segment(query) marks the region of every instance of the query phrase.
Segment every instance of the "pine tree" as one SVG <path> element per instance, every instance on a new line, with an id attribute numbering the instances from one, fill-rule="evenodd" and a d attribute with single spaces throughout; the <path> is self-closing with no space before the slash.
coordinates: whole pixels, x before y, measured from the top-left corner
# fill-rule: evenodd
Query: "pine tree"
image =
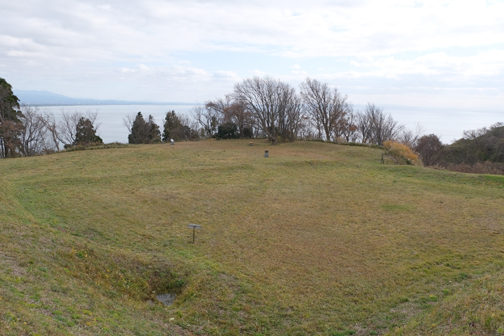
<path id="1" fill-rule="evenodd" d="M 180 120 L 178 116 L 176 115 L 175 111 L 170 111 L 172 112 L 167 112 L 165 119 L 164 127 L 163 138 L 162 138 L 164 142 L 169 142 L 171 138 L 172 139 L 177 140 L 182 140 L 180 139 L 179 139 L 176 130 L 181 128 L 182 125 Z"/>
<path id="2" fill-rule="evenodd" d="M 149 144 L 150 143 L 160 143 L 161 141 L 161 135 L 159 127 L 155 122 L 152 116 L 150 114 L 149 117 L 148 121 L 146 125 L 146 131 L 148 135 Z"/>
<path id="3" fill-rule="evenodd" d="M 14 157 L 20 152 L 22 152 L 22 144 L 19 138 L 23 129 L 23 125 L 20 119 L 22 115 L 19 104 L 19 99 L 13 94 L 11 85 L 4 79 L 0 77 L 0 157 Z"/>
<path id="4" fill-rule="evenodd" d="M 157 143 L 161 142 L 161 136 L 159 126 L 155 123 L 154 119 L 150 114 L 147 122 L 139 111 L 132 125 L 131 129 L 131 133 L 128 137 L 129 143 L 134 144 L 144 144 Z"/>
<path id="5" fill-rule="evenodd" d="M 128 140 L 130 144 L 141 144 L 146 136 L 145 133 L 145 121 L 143 117 L 141 112 L 138 112 L 138 113 L 132 125 L 131 129 L 131 133 L 128 137 Z"/>
<path id="6" fill-rule="evenodd" d="M 96 132 L 92 123 L 90 119 L 81 117 L 78 122 L 76 126 L 75 145 L 83 145 L 95 142 L 102 142 L 100 137 L 96 136 Z"/>

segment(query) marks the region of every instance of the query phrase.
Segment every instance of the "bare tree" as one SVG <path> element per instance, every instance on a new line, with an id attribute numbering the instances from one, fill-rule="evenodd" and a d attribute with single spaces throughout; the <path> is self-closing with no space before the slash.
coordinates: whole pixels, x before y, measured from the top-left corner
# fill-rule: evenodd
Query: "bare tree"
<path id="1" fill-rule="evenodd" d="M 278 129 L 279 134 L 283 139 L 287 139 L 293 142 L 297 137 L 298 133 L 302 120 L 303 105 L 301 97 L 297 94 L 293 88 L 288 88 L 282 91 L 283 97 L 282 101 L 285 103 L 284 108 L 279 110 Z"/>
<path id="2" fill-rule="evenodd" d="M 285 121 L 287 117 L 296 119 L 295 115 L 298 113 L 298 120 L 301 116 L 296 105 L 299 103 L 292 100 L 295 96 L 295 90 L 287 84 L 269 77 L 260 78 L 255 76 L 254 78 L 244 80 L 240 83 L 235 84 L 233 98 L 237 101 L 242 102 L 247 109 L 256 121 L 258 127 L 268 138 L 274 145 L 278 143 L 277 136 L 286 136 L 282 133 L 293 125 L 293 121 Z"/>
<path id="3" fill-rule="evenodd" d="M 136 116 L 135 114 L 129 114 L 123 117 L 123 123 L 127 128 L 129 133 L 131 133 L 133 124 L 135 120 Z"/>
<path id="4" fill-rule="evenodd" d="M 68 112 L 62 109 L 61 112 L 61 119 L 59 123 L 59 139 L 62 143 L 66 145 L 72 145 L 75 141 L 76 128 L 79 120 L 81 117 L 80 113 L 77 112 L 73 113 Z"/>
<path id="5" fill-rule="evenodd" d="M 418 139 L 417 143 L 414 149 L 418 152 L 421 158 L 424 165 L 429 166 L 436 164 L 439 158 L 439 154 L 444 147 L 440 140 L 438 136 L 434 134 L 425 135 Z"/>
<path id="6" fill-rule="evenodd" d="M 222 111 L 224 123 L 229 122 L 236 124 L 240 135 L 240 137 L 252 137 L 254 131 L 255 125 L 255 121 L 250 112 L 247 110 L 245 102 L 236 100 L 232 100 L 226 96 L 226 100 L 230 102 L 230 104 L 226 104 Z"/>
<path id="7" fill-rule="evenodd" d="M 226 123 L 231 123 L 236 125 L 239 135 L 239 137 L 248 138 L 253 136 L 255 125 L 255 121 L 251 113 L 247 108 L 245 102 L 233 98 L 233 95 L 226 95 L 226 97 L 206 102 L 205 107 L 200 107 L 195 109 L 194 117 L 205 130 L 212 130 L 214 136 L 219 126 Z"/>
<path id="8" fill-rule="evenodd" d="M 316 133 L 317 131 L 312 119 L 307 115 L 302 115 L 301 117 L 301 121 L 299 125 L 298 133 L 298 137 L 302 139 L 317 139 L 317 135 Z"/>
<path id="9" fill-rule="evenodd" d="M 60 139 L 59 133 L 59 129 L 58 124 L 56 120 L 56 118 L 52 112 L 53 111 L 43 111 L 41 121 L 43 122 L 46 129 L 49 133 L 50 139 L 51 139 L 53 144 L 57 151 L 59 151 L 60 150 L 59 145 L 60 144 L 59 137 Z"/>
<path id="10" fill-rule="evenodd" d="M 358 131 L 360 135 L 360 141 L 363 143 L 368 143 L 372 142 L 372 119 L 368 117 L 367 113 L 362 112 L 358 112 L 356 115 L 356 124 Z"/>
<path id="11" fill-rule="evenodd" d="M 345 140 L 347 142 L 354 142 L 357 140 L 358 136 L 357 116 L 357 114 L 352 111 L 350 111 L 346 116 L 345 120 L 342 124 L 341 126 L 342 128 L 341 135 Z"/>
<path id="12" fill-rule="evenodd" d="M 397 140 L 401 143 L 407 146 L 412 149 L 416 147 L 417 143 L 423 132 L 423 126 L 419 123 L 418 122 L 415 126 L 415 130 L 414 131 L 408 130 L 410 129 L 403 128 L 397 137 Z"/>
<path id="13" fill-rule="evenodd" d="M 23 114 L 20 121 L 23 123 L 24 127 L 21 133 L 20 139 L 21 141 L 23 154 L 26 156 L 31 156 L 41 154 L 44 150 L 48 149 L 47 142 L 47 136 L 48 130 L 41 111 L 36 107 L 22 105 L 21 109 Z"/>
<path id="14" fill-rule="evenodd" d="M 196 121 L 203 130 L 203 133 L 206 138 L 210 138 L 214 137 L 217 132 L 218 127 L 221 122 L 223 110 L 226 105 L 222 100 L 218 100 L 215 102 L 208 101 L 204 106 L 197 106 L 193 108 L 192 115 Z"/>
<path id="15" fill-rule="evenodd" d="M 316 126 L 320 134 L 322 130 L 327 141 L 335 140 L 345 132 L 348 114 L 352 113 L 352 107 L 347 101 L 347 96 L 343 96 L 337 89 L 331 90 L 327 83 L 322 83 L 315 79 L 307 78 L 301 85 L 301 92 L 307 111 L 315 121 Z"/>
<path id="16" fill-rule="evenodd" d="M 358 114 L 357 121 L 357 127 L 361 137 L 361 141 L 364 143 L 370 143 L 379 145 L 383 145 L 384 141 L 395 139 L 398 134 L 403 130 L 404 126 L 398 124 L 390 115 L 386 115 L 381 109 L 370 103 L 369 102 L 364 112 Z"/>

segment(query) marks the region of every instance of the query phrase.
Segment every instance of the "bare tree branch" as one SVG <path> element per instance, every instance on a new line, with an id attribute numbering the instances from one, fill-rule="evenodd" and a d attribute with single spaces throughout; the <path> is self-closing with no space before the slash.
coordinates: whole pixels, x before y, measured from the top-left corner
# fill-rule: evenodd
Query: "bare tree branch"
<path id="1" fill-rule="evenodd" d="M 48 149 L 47 142 L 47 136 L 48 130 L 43 119 L 43 113 L 36 107 L 22 105 L 21 109 L 23 114 L 21 120 L 25 128 L 21 132 L 20 140 L 21 140 L 24 155 L 31 156 L 41 154 L 44 150 Z"/>
<path id="2" fill-rule="evenodd" d="M 244 105 L 245 108 L 256 121 L 258 128 L 267 135 L 268 139 L 274 144 L 278 143 L 277 137 L 288 138 L 294 138 L 296 129 L 300 123 L 301 115 L 300 110 L 302 106 L 293 88 L 289 85 L 280 81 L 267 77 L 261 78 L 255 77 L 251 79 L 246 79 L 235 85 L 233 97 L 236 101 Z"/>
<path id="3" fill-rule="evenodd" d="M 375 106 L 374 104 L 368 103 L 365 111 L 357 115 L 357 127 L 360 133 L 362 142 L 382 145 L 384 141 L 395 139 L 400 132 L 404 129 L 404 126 L 398 124 L 390 115 L 386 115 L 380 108 Z"/>
<path id="4" fill-rule="evenodd" d="M 319 82 L 318 80 L 307 78 L 301 85 L 301 94 L 307 111 L 314 120 L 320 136 L 323 130 L 326 141 L 333 141 L 342 136 L 346 128 L 347 116 L 352 113 L 352 107 L 347 101 L 347 96 L 343 96 L 337 89 L 331 90 L 328 84 Z"/>
<path id="5" fill-rule="evenodd" d="M 129 114 L 123 117 L 123 123 L 126 128 L 127 128 L 129 133 L 131 133 L 134 120 L 135 120 L 136 116 L 135 114 Z"/>

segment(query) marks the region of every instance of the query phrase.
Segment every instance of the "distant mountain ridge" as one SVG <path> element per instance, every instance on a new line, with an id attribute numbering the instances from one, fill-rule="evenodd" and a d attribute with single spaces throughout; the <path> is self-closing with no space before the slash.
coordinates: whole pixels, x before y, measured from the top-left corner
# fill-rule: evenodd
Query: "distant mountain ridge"
<path id="1" fill-rule="evenodd" d="M 36 106 L 81 105 L 191 105 L 191 103 L 173 102 L 146 102 L 132 101 L 110 100 L 101 100 L 82 98 L 74 98 L 47 91 L 27 90 L 13 90 L 15 95 L 19 98 L 21 104 Z"/>

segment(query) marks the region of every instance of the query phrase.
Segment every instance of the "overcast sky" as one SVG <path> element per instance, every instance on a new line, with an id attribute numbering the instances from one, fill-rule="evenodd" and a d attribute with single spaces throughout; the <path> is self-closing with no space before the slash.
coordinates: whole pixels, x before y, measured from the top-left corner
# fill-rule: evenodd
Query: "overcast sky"
<path id="1" fill-rule="evenodd" d="M 338 87 L 355 104 L 404 105 L 418 107 L 488 109 L 501 112 L 504 105 L 504 0 L 430 0 L 426 1 L 364 0 L 304 1 L 288 0 L 222 1 L 88 0 L 0 0 L 0 75 L 19 90 L 44 90 L 79 98 L 109 99 L 169 102 L 201 102 L 221 96 L 231 91 L 235 82 L 247 77 L 269 75 L 297 86 L 307 75 Z"/>

